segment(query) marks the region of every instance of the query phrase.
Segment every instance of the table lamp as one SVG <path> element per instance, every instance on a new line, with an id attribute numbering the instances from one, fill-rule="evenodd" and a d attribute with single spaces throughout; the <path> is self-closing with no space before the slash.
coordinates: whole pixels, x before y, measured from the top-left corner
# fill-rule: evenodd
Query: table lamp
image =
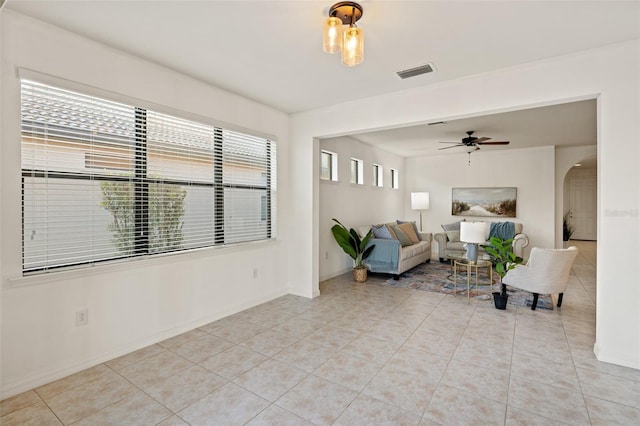
<path id="1" fill-rule="evenodd" d="M 477 263 L 478 253 L 478 245 L 481 244 L 486 243 L 486 224 L 482 222 L 461 222 L 460 237 L 460 241 L 465 242 L 465 246 L 467 255 L 467 260 L 473 264 Z"/>

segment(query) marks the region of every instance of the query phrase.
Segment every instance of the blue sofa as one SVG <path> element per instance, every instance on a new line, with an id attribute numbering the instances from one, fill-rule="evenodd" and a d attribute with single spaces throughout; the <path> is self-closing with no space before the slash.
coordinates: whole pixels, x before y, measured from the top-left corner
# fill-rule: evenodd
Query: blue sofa
<path id="1" fill-rule="evenodd" d="M 403 247 L 398 239 L 389 239 L 371 238 L 368 245 L 375 244 L 375 248 L 370 255 L 364 262 L 371 272 L 393 274 L 395 279 L 399 278 L 400 274 L 422 263 L 428 263 L 431 258 L 431 251 L 432 233 L 419 233 L 422 241 Z M 364 226 L 358 228 L 361 234 L 368 232 L 369 227 Z"/>

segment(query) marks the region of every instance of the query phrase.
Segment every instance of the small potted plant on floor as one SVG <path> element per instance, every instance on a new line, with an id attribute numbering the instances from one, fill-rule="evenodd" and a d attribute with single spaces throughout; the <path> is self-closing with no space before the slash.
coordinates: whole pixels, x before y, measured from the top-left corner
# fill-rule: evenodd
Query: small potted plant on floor
<path id="1" fill-rule="evenodd" d="M 514 254 L 512 248 L 513 239 L 509 239 L 505 240 L 497 237 L 491 237 L 488 245 L 483 245 L 486 252 L 490 255 L 495 266 L 496 272 L 500 277 L 501 291 L 499 292 L 493 292 L 494 303 L 496 308 L 504 310 L 508 299 L 508 295 L 506 291 L 506 286 L 502 280 L 508 271 L 514 268 L 524 260 Z"/>
<path id="2" fill-rule="evenodd" d="M 355 282 L 365 282 L 367 279 L 367 268 L 363 262 L 371 253 L 376 245 L 366 247 L 372 235 L 372 230 L 370 230 L 365 237 L 361 239 L 357 232 L 353 228 L 348 229 L 335 218 L 331 220 L 337 223 L 331 229 L 333 236 L 338 244 L 353 260 L 354 267 L 353 272 Z"/>

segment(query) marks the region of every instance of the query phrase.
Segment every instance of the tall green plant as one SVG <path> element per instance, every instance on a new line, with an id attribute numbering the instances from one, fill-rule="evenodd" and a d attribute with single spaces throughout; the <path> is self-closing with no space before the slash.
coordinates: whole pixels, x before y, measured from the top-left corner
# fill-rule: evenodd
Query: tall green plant
<path id="1" fill-rule="evenodd" d="M 372 235 L 372 230 L 370 230 L 365 237 L 361 239 L 357 233 L 353 228 L 348 229 L 335 218 L 331 220 L 337 223 L 330 229 L 338 245 L 353 259 L 354 268 L 360 268 L 364 267 L 363 262 L 371 253 L 375 247 L 375 245 L 371 245 L 370 247 L 366 247 Z"/>
<path id="2" fill-rule="evenodd" d="M 484 245 L 482 246 L 491 257 L 495 265 L 496 273 L 500 276 L 502 287 L 501 285 L 502 294 L 506 294 L 506 287 L 502 280 L 508 271 L 514 269 L 518 264 L 522 263 L 523 259 L 515 255 L 512 248 L 513 239 L 507 239 L 505 240 L 498 237 L 491 237 L 488 245 Z"/>

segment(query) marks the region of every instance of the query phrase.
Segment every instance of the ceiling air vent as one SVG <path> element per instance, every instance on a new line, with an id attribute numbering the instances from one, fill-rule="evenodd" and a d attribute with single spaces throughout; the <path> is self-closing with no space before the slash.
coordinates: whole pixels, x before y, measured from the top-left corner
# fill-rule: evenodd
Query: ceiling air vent
<path id="1" fill-rule="evenodd" d="M 412 68 L 396 72 L 396 73 L 401 79 L 405 79 L 433 72 L 434 70 L 433 64 L 427 62 L 427 64 Z"/>

